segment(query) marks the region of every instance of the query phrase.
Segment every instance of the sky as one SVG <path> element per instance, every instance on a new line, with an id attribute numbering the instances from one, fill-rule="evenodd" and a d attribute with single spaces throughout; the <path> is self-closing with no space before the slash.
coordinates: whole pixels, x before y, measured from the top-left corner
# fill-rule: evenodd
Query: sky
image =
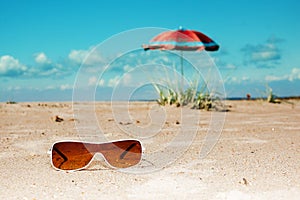
<path id="1" fill-rule="evenodd" d="M 130 82 L 122 75 L 142 63 L 148 63 L 157 56 L 168 61 L 167 65 L 177 65 L 172 56 L 165 53 L 151 53 L 151 59 L 145 57 L 140 50 L 142 43 L 153 37 L 150 33 L 159 33 L 159 30 L 170 29 L 175 30 L 180 26 L 205 33 L 221 46 L 219 51 L 207 53 L 220 73 L 225 89 L 227 97 L 245 97 L 247 93 L 257 97 L 265 97 L 267 88 L 271 88 L 276 96 L 300 96 L 300 41 L 298 37 L 300 33 L 300 3 L 296 0 L 275 1 L 267 0 L 238 0 L 216 1 L 189 0 L 180 2 L 174 1 L 104 1 L 54 0 L 50 1 L 40 0 L 0 0 L 0 101 L 71 101 L 74 95 L 74 89 L 94 86 L 89 91 L 97 90 L 96 99 L 101 100 L 107 100 L 111 98 L 111 91 L 115 89 L 116 84 L 126 84 Z M 116 58 L 127 49 L 126 45 L 136 51 L 135 55 L 128 53 L 117 61 L 113 63 L 111 68 L 105 68 L 112 58 Z M 140 70 L 129 75 L 136 80 L 147 78 Z M 137 92 L 136 98 L 145 99 L 148 95 L 139 97 Z M 101 77 L 101 72 L 106 69 L 105 76 Z M 142 91 L 144 88 L 135 88 L 135 91 Z M 118 82 L 118 78 L 123 76 L 124 80 Z M 147 85 L 144 90 L 152 90 Z"/>

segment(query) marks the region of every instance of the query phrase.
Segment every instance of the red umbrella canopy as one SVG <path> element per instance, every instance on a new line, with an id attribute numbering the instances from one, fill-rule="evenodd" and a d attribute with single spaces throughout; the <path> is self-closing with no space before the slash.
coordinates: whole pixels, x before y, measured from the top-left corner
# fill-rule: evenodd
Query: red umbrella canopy
<path id="1" fill-rule="evenodd" d="M 149 45 L 143 45 L 144 50 L 152 50 L 156 49 L 167 50 L 173 50 L 194 51 L 199 51 L 203 50 L 210 51 L 216 51 L 219 49 L 219 45 L 217 44 L 210 38 L 204 34 L 200 32 L 192 30 L 188 30 L 180 28 L 179 30 L 173 31 L 167 31 L 160 34 L 155 37 L 151 40 Z"/>

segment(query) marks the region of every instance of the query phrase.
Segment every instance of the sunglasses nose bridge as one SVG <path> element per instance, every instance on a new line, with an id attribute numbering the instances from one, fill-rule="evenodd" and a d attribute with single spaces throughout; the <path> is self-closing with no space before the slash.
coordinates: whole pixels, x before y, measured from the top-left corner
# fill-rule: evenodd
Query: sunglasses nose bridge
<path id="1" fill-rule="evenodd" d="M 102 144 L 87 143 L 86 145 L 85 143 L 85 146 L 89 152 L 90 152 L 94 155 L 98 153 L 101 153 L 102 149 Z"/>
<path id="2" fill-rule="evenodd" d="M 94 160 L 101 161 L 105 161 L 106 160 L 104 156 L 101 152 L 95 152 L 93 158 Z"/>
<path id="3" fill-rule="evenodd" d="M 102 161 L 100 160 L 105 160 L 105 157 L 103 153 L 104 152 L 103 149 L 104 144 L 91 143 L 87 145 L 89 146 L 88 147 L 87 149 L 93 154 L 93 158 Z"/>

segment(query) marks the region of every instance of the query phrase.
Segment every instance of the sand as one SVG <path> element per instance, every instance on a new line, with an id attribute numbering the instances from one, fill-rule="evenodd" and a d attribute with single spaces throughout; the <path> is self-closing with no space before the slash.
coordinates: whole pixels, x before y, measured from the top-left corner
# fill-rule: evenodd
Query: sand
<path id="1" fill-rule="evenodd" d="M 262 101 L 227 101 L 230 111 L 225 113 L 224 127 L 217 143 L 207 156 L 203 158 L 199 157 L 211 117 L 211 112 L 188 109 L 189 117 L 200 116 L 200 121 L 193 125 L 199 128 L 196 136 L 187 150 L 175 161 L 166 166 L 158 167 L 155 172 L 135 173 L 127 173 L 108 168 L 101 159 L 96 159 L 88 169 L 75 172 L 69 172 L 57 171 L 52 168 L 47 152 L 54 141 L 73 139 L 85 139 L 83 134 L 78 134 L 76 126 L 84 124 L 83 119 L 73 115 L 72 103 L 34 103 L 0 104 L 0 137 L 1 141 L 0 152 L 0 199 L 299 199 L 300 192 L 300 100 L 289 100 L 293 103 L 272 104 Z M 161 109 L 155 114 L 156 104 L 149 102 L 137 102 L 130 105 L 131 118 L 114 115 L 110 112 L 110 103 L 97 103 L 95 109 L 101 129 L 106 139 L 111 140 L 120 139 L 126 137 L 142 137 L 142 135 L 132 135 L 124 134 L 124 130 L 133 130 L 134 126 L 145 127 L 152 123 L 163 126 L 160 133 L 139 133 L 147 135 L 140 140 L 145 141 L 145 154 L 155 152 L 159 148 L 163 156 L 164 145 L 168 143 L 183 123 L 179 108 L 169 107 L 164 108 L 168 116 L 160 123 Z M 55 116 L 62 118 L 62 122 L 55 122 Z M 122 102 L 117 108 L 122 110 Z"/>

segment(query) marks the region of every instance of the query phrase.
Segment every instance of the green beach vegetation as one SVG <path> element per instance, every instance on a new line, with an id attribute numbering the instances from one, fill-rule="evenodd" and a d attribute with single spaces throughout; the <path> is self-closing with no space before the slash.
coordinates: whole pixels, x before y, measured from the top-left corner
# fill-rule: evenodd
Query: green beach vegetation
<path id="1" fill-rule="evenodd" d="M 171 84 L 169 80 L 167 87 L 159 84 L 154 83 L 152 84 L 156 91 L 159 96 L 157 100 L 158 104 L 164 106 L 168 105 L 178 107 L 188 106 L 193 109 L 213 110 L 224 111 L 226 110 L 224 105 L 215 93 L 209 91 L 206 83 L 199 84 L 198 80 L 191 83 L 185 90 L 179 89 L 178 85 Z"/>

